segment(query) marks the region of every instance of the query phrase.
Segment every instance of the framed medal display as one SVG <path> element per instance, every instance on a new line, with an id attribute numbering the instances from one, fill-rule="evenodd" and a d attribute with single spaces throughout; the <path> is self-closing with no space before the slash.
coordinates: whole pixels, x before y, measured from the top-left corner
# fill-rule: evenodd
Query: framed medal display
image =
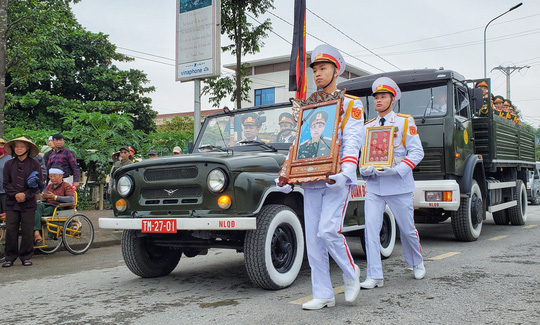
<path id="1" fill-rule="evenodd" d="M 393 159 L 393 150 L 394 126 L 380 126 L 378 127 L 372 127 L 366 128 L 365 146 L 362 150 L 361 161 L 360 160 L 361 167 L 365 167 L 371 165 L 380 170 L 383 166 L 392 167 Z"/>

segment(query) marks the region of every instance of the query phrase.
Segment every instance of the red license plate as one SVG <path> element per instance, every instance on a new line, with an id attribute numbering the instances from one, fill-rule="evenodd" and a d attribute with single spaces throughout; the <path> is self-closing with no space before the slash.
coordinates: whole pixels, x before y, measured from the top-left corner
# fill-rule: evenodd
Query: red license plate
<path id="1" fill-rule="evenodd" d="M 158 219 L 156 220 L 142 220 L 142 233 L 176 233 L 177 231 L 176 219 Z"/>

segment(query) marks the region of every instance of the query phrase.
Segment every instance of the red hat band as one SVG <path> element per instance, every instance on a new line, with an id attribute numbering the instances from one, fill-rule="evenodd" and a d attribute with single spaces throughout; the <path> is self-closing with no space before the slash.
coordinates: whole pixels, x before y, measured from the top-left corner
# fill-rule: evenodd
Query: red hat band
<path id="1" fill-rule="evenodd" d="M 335 64 L 337 68 L 337 70 L 340 70 L 340 65 L 336 59 L 332 56 L 328 54 L 320 53 L 318 53 L 313 63 L 321 61 L 322 62 L 327 62 L 329 61 Z"/>
<path id="2" fill-rule="evenodd" d="M 380 92 L 388 92 L 392 93 L 393 96 L 396 97 L 396 91 L 391 87 L 387 85 L 381 84 L 379 85 L 378 85 L 374 93 L 374 94 Z"/>

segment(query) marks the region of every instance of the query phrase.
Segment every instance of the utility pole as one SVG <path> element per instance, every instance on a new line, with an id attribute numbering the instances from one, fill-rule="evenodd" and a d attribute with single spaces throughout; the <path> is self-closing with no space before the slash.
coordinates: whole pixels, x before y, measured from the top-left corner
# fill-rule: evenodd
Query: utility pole
<path id="1" fill-rule="evenodd" d="M 505 67 L 501 66 L 499 66 L 494 68 L 490 71 L 497 70 L 499 70 L 505 74 L 506 76 L 506 99 L 510 99 L 510 76 L 513 72 L 518 71 L 519 71 L 526 68 L 530 68 L 530 66 L 509 66 Z"/>

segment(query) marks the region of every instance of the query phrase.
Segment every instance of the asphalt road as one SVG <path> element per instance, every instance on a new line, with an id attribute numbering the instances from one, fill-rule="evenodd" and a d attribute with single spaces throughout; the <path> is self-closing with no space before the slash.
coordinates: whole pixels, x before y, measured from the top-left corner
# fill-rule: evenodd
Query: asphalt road
<path id="1" fill-rule="evenodd" d="M 449 223 L 434 225 L 418 225 L 427 272 L 425 280 L 414 280 L 402 257 L 401 246 L 397 243 L 393 255 L 383 262 L 385 277 L 385 287 L 372 290 L 362 290 L 355 303 L 346 303 L 343 298 L 341 273 L 336 265 L 332 263 L 332 275 L 337 294 L 335 307 L 316 311 L 303 311 L 300 304 L 310 299 L 311 287 L 308 264 L 306 260 L 297 280 L 291 287 L 277 291 L 262 290 L 252 285 L 244 268 L 243 255 L 230 250 L 212 250 L 208 255 L 182 259 L 176 270 L 169 276 L 153 279 L 142 279 L 132 274 L 124 264 L 119 245 L 92 249 L 84 255 L 75 256 L 64 251 L 48 256 L 33 256 L 34 266 L 24 267 L 18 262 L 12 268 L 0 269 L 0 296 L 2 300 L 2 324 L 355 324 L 539 324 L 540 318 L 540 207 L 529 206 L 528 221 L 525 226 L 496 226 L 491 219 L 486 221 L 480 239 L 472 244 L 454 241 Z M 350 237 L 349 242 L 354 257 L 365 275 L 366 261 L 358 240 Z"/>

